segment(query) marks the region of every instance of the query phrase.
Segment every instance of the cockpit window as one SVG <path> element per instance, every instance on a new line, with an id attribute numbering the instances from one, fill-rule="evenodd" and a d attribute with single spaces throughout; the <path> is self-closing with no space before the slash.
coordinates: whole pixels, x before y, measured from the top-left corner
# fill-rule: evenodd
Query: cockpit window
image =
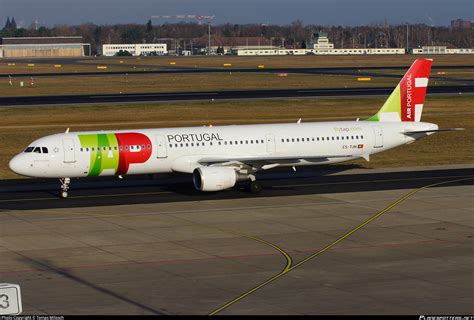
<path id="1" fill-rule="evenodd" d="M 33 150 L 34 153 L 41 153 L 41 148 L 39 147 L 35 147 Z"/>
<path id="2" fill-rule="evenodd" d="M 27 153 L 31 153 L 33 151 L 34 147 L 27 147 L 24 152 Z"/>
<path id="3" fill-rule="evenodd" d="M 48 148 L 46 147 L 42 147 L 42 153 L 48 153 Z"/>

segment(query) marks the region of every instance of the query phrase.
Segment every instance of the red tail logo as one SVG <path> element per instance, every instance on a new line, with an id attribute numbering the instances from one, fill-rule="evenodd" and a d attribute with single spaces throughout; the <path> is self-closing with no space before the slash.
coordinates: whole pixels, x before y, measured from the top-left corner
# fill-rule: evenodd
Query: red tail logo
<path id="1" fill-rule="evenodd" d="M 401 111 L 401 115 L 402 121 L 418 121 L 420 120 L 426 92 L 432 61 L 430 60 L 416 60 L 412 65 L 400 83 Z"/>

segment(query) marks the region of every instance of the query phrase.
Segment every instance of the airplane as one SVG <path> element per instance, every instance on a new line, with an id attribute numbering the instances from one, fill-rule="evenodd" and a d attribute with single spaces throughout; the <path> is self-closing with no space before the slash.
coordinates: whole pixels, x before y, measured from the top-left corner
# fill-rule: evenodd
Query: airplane
<path id="1" fill-rule="evenodd" d="M 369 161 L 371 155 L 410 143 L 439 131 L 452 131 L 460 128 L 439 129 L 437 124 L 420 122 L 432 63 L 432 59 L 417 59 L 411 66 L 379 111 L 368 119 L 361 121 L 313 122 L 303 123 L 299 120 L 295 123 L 190 127 L 76 132 L 67 132 L 43 137 L 33 142 L 22 152 L 12 158 L 9 164 L 10 169 L 17 174 L 32 177 L 59 178 L 61 186 L 59 194 L 61 198 L 67 198 L 71 179 L 95 176 L 117 176 L 176 172 L 192 174 L 194 187 L 200 191 L 218 191 L 234 187 L 238 183 L 246 183 L 251 192 L 259 192 L 263 186 L 256 179 L 256 172 L 279 167 L 292 167 L 336 163 L 362 158 Z"/>

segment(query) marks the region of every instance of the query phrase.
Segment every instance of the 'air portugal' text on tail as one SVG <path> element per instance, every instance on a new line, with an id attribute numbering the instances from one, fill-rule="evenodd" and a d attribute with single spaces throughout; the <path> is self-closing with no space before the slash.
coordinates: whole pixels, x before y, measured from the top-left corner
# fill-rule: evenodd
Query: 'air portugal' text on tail
<path id="1" fill-rule="evenodd" d="M 415 61 L 382 107 L 375 115 L 368 119 L 370 121 L 397 122 L 419 122 L 421 118 L 432 61 L 431 59 L 415 60 Z"/>

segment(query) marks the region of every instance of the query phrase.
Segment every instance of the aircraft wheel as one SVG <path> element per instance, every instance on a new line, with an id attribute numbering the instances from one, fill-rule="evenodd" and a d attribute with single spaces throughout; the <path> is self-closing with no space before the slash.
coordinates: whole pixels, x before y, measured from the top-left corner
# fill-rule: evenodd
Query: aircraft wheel
<path id="1" fill-rule="evenodd" d="M 62 199 L 66 199 L 68 196 L 68 192 L 66 191 L 60 191 L 60 196 Z"/>
<path id="2" fill-rule="evenodd" d="M 251 181 L 249 185 L 249 189 L 251 193 L 257 193 L 261 191 L 262 191 L 263 188 L 262 184 L 257 181 Z"/>

